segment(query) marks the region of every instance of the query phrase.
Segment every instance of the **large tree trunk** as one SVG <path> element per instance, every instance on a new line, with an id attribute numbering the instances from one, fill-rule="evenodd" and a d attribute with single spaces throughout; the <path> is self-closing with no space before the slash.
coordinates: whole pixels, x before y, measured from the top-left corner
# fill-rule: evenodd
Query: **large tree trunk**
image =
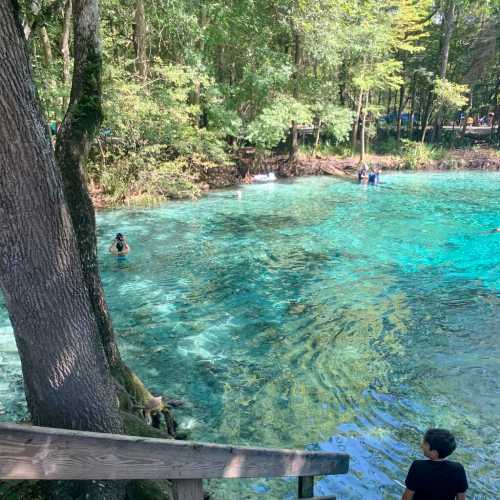
<path id="1" fill-rule="evenodd" d="M 136 0 L 134 36 L 134 42 L 136 61 L 136 67 L 140 77 L 145 80 L 147 73 L 146 41 L 146 25 L 144 7 L 144 0 Z"/>
<path id="2" fill-rule="evenodd" d="M 5 297 L 21 360 L 27 403 L 34 424 L 92 431 L 119 433 L 122 429 L 116 395 L 100 339 L 99 332 L 85 286 L 75 235 L 63 194 L 61 177 L 56 167 L 49 138 L 37 100 L 20 24 L 15 18 L 17 10 L 12 0 L 0 0 L 0 55 L 0 112 L 10 118 L 0 129 L 0 284 Z M 62 486 L 53 483 L 50 498 L 78 498 L 113 499 L 124 498 L 121 484 L 79 482 Z"/>
<path id="3" fill-rule="evenodd" d="M 120 356 L 104 296 L 98 268 L 97 255 L 95 213 L 87 187 L 85 166 L 91 144 L 102 120 L 101 101 L 101 48 L 99 34 L 99 15 L 97 0 L 73 0 L 74 40 L 74 64 L 73 81 L 69 107 L 57 138 L 56 149 L 56 159 L 62 174 L 65 196 L 77 238 L 84 278 L 98 326 L 104 350 L 113 374 L 139 404 L 152 396 L 123 363 Z"/>
<path id="4" fill-rule="evenodd" d="M 64 182 L 64 191 L 75 230 L 86 284 L 90 292 L 92 304 L 100 323 L 99 328 L 107 357 L 112 366 L 118 356 L 116 345 L 114 341 L 110 322 L 103 298 L 101 283 L 98 273 L 96 253 L 95 218 L 93 206 L 87 188 L 84 168 L 92 141 L 102 121 L 101 98 L 101 49 L 99 35 L 99 14 L 96 0 L 73 0 L 74 28 L 74 72 L 69 107 L 59 133 L 56 145 L 56 157 Z"/>

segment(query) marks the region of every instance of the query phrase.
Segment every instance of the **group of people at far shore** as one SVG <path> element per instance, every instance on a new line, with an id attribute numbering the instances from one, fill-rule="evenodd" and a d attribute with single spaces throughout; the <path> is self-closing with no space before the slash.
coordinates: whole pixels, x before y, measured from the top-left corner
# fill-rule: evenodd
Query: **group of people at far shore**
<path id="1" fill-rule="evenodd" d="M 374 185 L 379 184 L 380 179 L 380 175 L 382 171 L 382 167 L 369 167 L 369 169 L 365 163 L 358 170 L 357 174 L 358 176 L 358 183 L 363 184 Z"/>

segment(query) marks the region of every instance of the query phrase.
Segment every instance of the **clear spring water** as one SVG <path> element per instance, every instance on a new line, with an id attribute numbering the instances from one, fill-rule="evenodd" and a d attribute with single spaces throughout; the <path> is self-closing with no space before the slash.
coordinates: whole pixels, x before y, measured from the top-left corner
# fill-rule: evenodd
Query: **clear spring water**
<path id="1" fill-rule="evenodd" d="M 186 400 L 188 406 L 177 415 L 197 440 L 348 452 L 352 456 L 349 475 L 323 478 L 317 482 L 315 494 L 337 494 L 340 499 L 399 499 L 407 469 L 413 458 L 420 458 L 419 438 L 427 426 L 443 426 L 456 431 L 460 446 L 454 457 L 465 464 L 471 483 L 471 498 L 497 499 L 500 486 L 500 236 L 485 231 L 500 226 L 500 174 L 490 173 L 385 174 L 382 186 L 366 187 L 323 177 L 247 187 L 214 193 L 197 202 L 178 202 L 147 210 L 116 210 L 103 212 L 98 216 L 101 267 L 106 293 L 124 358 L 155 392 Z M 25 412 L 19 363 L 6 312 L 0 309 L 0 411 L 2 420 L 16 419 Z M 294 498 L 296 480 L 217 481 L 208 485 L 217 499 Z M 110 240 L 118 230 L 126 234 L 133 251 L 125 263 L 106 254 Z"/>

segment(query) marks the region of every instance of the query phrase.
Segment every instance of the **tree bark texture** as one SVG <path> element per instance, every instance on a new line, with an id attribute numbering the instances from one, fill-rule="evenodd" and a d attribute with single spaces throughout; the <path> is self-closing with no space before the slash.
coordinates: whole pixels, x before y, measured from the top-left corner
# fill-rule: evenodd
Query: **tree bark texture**
<path id="1" fill-rule="evenodd" d="M 15 21 L 15 11 L 11 0 L 0 0 L 3 15 L 0 19 L 0 85 L 5 91 L 0 94 L 0 113 L 11 118 L 0 129 L 0 277 L 21 358 L 27 398 L 33 422 L 40 425 L 118 433 L 121 427 L 116 400 L 99 336 L 85 288 L 73 229 L 63 194 L 61 178 L 56 168 L 50 142 L 38 103 L 20 27 Z"/>
<path id="2" fill-rule="evenodd" d="M 104 432 L 119 433 L 122 429 L 117 398 L 84 281 L 75 235 L 63 193 L 61 176 L 56 166 L 50 142 L 33 83 L 20 22 L 16 18 L 17 10 L 12 0 L 0 0 L 0 104 L 0 114 L 11 117 L 0 129 L 0 285 L 4 294 L 22 365 L 26 398 L 32 421 L 36 425 Z M 49 484 L 51 499 L 90 498 L 111 500 L 123 498 L 123 485 L 119 483 L 78 482 L 65 484 Z"/>
<path id="3" fill-rule="evenodd" d="M 56 160 L 62 175 L 65 198 L 69 209 L 75 232 L 86 286 L 97 322 L 104 351 L 113 375 L 124 389 L 140 404 L 150 399 L 151 395 L 140 381 L 121 360 L 106 302 L 98 269 L 95 212 L 87 186 L 85 171 L 86 162 L 93 139 L 102 121 L 101 94 L 101 77 L 102 67 L 99 31 L 99 13 L 97 0 L 73 0 L 74 52 L 74 66 L 72 86 L 69 106 L 57 138 L 56 147 Z"/>
<path id="4" fill-rule="evenodd" d="M 144 6 L 144 0 L 136 0 L 136 2 L 134 32 L 134 42 L 136 61 L 136 67 L 140 77 L 145 80 L 147 73 L 146 39 L 146 26 Z"/>
<path id="5" fill-rule="evenodd" d="M 74 35 L 74 73 L 69 106 L 58 136 L 56 147 L 56 159 L 62 174 L 64 186 L 64 192 L 76 233 L 85 281 L 97 320 L 106 356 L 111 366 L 119 363 L 120 359 L 105 301 L 98 269 L 94 210 L 87 186 L 85 172 L 85 166 L 91 144 L 102 120 L 101 97 L 101 48 L 99 34 L 99 14 L 96 0 L 73 0 Z"/>

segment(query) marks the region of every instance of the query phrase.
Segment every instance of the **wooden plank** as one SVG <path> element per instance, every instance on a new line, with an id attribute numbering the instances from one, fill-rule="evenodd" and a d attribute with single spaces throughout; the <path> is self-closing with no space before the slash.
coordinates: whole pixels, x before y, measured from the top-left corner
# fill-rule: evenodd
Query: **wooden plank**
<path id="1" fill-rule="evenodd" d="M 314 493 L 314 476 L 300 476 L 298 479 L 298 499 L 304 499 L 313 497 Z"/>
<path id="2" fill-rule="evenodd" d="M 203 485 L 201 479 L 190 479 L 188 480 L 174 480 L 173 482 L 174 500 L 204 500 Z"/>
<path id="3" fill-rule="evenodd" d="M 223 445 L 95 433 L 10 424 L 0 424 L 0 479 L 111 479 L 190 479 L 303 476 L 338 474 L 347 473 L 349 464 L 349 455 L 344 454 L 277 449 L 236 447 Z"/>

